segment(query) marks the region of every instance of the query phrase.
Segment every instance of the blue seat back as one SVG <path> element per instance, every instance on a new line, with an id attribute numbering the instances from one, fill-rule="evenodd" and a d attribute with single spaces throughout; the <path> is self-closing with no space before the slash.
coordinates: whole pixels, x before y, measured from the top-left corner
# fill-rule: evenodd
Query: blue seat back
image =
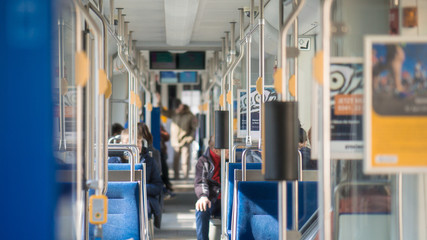
<path id="1" fill-rule="evenodd" d="M 234 170 L 237 169 L 241 169 L 242 167 L 241 163 L 229 163 L 229 168 L 228 181 L 229 185 L 228 192 L 228 197 L 229 195 L 227 206 L 228 211 L 227 214 L 228 221 L 227 224 L 227 229 L 229 233 L 231 230 L 231 225 L 232 209 L 234 185 Z M 247 163 L 247 169 L 261 169 L 261 163 Z"/>
<path id="2" fill-rule="evenodd" d="M 107 194 L 108 200 L 108 212 L 107 223 L 103 225 L 103 240 L 130 239 L 140 239 L 140 232 L 139 225 L 140 227 L 139 216 L 139 188 L 137 182 L 109 182 Z M 90 239 L 94 239 L 94 225 L 90 224 L 89 233 Z"/>
<path id="3" fill-rule="evenodd" d="M 237 238 L 240 239 L 278 239 L 278 187 L 277 182 L 239 182 L 238 189 Z M 298 219 L 299 229 L 303 226 L 318 208 L 317 197 L 317 182 L 298 182 L 298 211 L 299 209 Z M 287 228 L 291 229 L 293 225 L 293 220 L 292 216 L 293 208 L 292 203 L 293 193 L 292 182 L 287 182 Z"/>
<path id="4" fill-rule="evenodd" d="M 128 163 L 109 163 L 108 166 L 108 170 L 130 170 L 130 164 Z M 138 163 L 136 164 L 135 165 L 135 170 L 142 170 L 142 163 Z"/>
<path id="5" fill-rule="evenodd" d="M 238 182 L 238 201 L 237 224 L 237 239 L 243 239 L 247 240 L 256 239 L 278 239 L 278 210 L 277 212 L 278 204 L 278 192 L 277 190 L 278 186 L 277 182 Z"/>

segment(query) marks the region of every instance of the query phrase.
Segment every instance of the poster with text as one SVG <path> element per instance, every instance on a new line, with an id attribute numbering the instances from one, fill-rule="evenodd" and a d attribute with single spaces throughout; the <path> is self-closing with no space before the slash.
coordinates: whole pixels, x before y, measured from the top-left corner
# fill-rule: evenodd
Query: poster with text
<path id="1" fill-rule="evenodd" d="M 365 90 L 365 132 L 366 139 L 365 166 L 366 172 L 379 173 L 394 173 L 407 172 L 418 173 L 427 171 L 427 41 L 427 37 L 389 36 L 367 36 L 365 40 L 365 77 L 366 81 Z"/>
<path id="2" fill-rule="evenodd" d="M 251 117 L 251 134 L 252 140 L 256 140 L 260 138 L 260 128 L 259 124 L 260 118 L 260 107 L 261 97 L 259 93 L 255 90 L 255 86 L 251 87 L 251 92 L 249 100 L 249 105 Z M 244 138 L 247 134 L 247 108 L 248 110 L 247 103 L 247 97 L 246 90 L 240 88 L 237 93 L 238 95 L 238 107 L 237 105 L 238 113 L 237 115 L 238 117 L 237 121 L 238 125 L 238 131 L 237 133 L 239 138 Z M 277 95 L 275 90 L 273 86 L 264 86 L 264 98 L 265 102 L 272 101 L 277 101 Z"/>
<path id="3" fill-rule="evenodd" d="M 335 58 L 331 59 L 330 74 L 331 111 L 331 157 L 334 159 L 347 160 L 363 158 L 363 67 L 361 58 Z"/>

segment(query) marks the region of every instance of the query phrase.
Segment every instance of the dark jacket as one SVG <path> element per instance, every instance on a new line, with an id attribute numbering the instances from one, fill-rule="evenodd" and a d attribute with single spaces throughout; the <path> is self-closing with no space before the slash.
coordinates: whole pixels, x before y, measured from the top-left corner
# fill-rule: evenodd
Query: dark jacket
<path id="1" fill-rule="evenodd" d="M 147 198 L 149 203 L 148 208 L 148 214 L 153 213 L 155 219 L 161 219 L 162 211 L 160 203 L 161 194 L 162 190 L 163 183 L 160 177 L 160 173 L 153 158 L 146 154 L 141 157 L 141 162 L 146 164 L 146 178 Z M 160 228 L 160 223 L 156 227 Z M 161 222 L 159 220 L 156 222 Z"/>
<path id="2" fill-rule="evenodd" d="M 220 188 L 221 188 L 220 184 L 212 179 L 215 169 L 213 161 L 210 155 L 209 147 L 202 156 L 198 160 L 196 167 L 194 186 L 195 188 L 195 192 L 198 198 L 205 196 L 213 203 L 216 201 L 218 196 L 220 192 Z"/>

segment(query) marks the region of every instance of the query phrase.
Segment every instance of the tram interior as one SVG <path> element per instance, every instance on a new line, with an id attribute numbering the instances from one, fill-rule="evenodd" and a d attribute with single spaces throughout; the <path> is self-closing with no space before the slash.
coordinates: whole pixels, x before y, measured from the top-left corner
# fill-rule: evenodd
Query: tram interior
<path id="1" fill-rule="evenodd" d="M 50 218 L 31 216 L 34 221 L 52 228 L 47 229 L 36 224 L 19 238 L 11 222 L 1 227 L 5 239 L 31 239 L 34 232 L 44 239 L 197 239 L 194 182 L 197 161 L 209 146 L 209 140 L 212 135 L 220 152 L 221 216 L 210 220 L 209 239 L 394 239 L 427 239 L 427 179 L 424 166 L 376 167 L 368 164 L 366 148 L 371 146 L 369 122 L 366 96 L 375 63 L 388 57 L 383 48 L 374 49 L 377 35 L 387 43 L 398 41 L 411 69 L 403 67 L 402 91 L 389 94 L 383 90 L 384 99 L 393 99 L 397 95 L 420 107 L 412 117 L 425 118 L 423 107 L 427 86 L 427 0 L 217 0 L 107 0 L 17 1 L 8 0 L 0 4 L 7 28 L 13 29 L 13 22 L 21 23 L 20 12 L 34 18 L 40 9 L 50 14 L 43 26 L 51 33 L 50 46 L 37 53 L 50 59 L 50 78 L 36 88 L 51 92 L 51 98 L 39 107 L 40 113 L 51 113 L 52 121 L 27 124 L 22 131 L 34 134 L 52 133 L 52 139 L 35 143 L 32 149 L 41 149 L 49 161 L 38 181 L 34 173 L 26 173 L 20 186 L 35 181 L 38 189 L 44 180 L 52 206 L 40 207 Z M 193 140 L 188 145 L 190 149 L 189 174 L 174 174 L 174 140 L 166 140 L 162 153 L 162 128 L 173 138 L 174 119 L 165 117 L 167 109 L 175 111 L 175 100 L 179 98 L 194 116 Z M 11 209 L 3 211 L 15 222 L 38 205 L 20 200 L 14 204 L 26 206 L 16 213 Z M 386 101 L 372 107 L 389 106 L 379 118 L 395 114 L 399 106 Z M 422 147 L 408 147 L 411 139 L 402 139 L 397 151 L 415 149 L 423 159 Z M 0 170 L 6 183 L 21 169 Z M 372 86 L 379 88 L 388 84 L 384 73 Z M 146 158 L 155 159 L 155 153 L 166 155 L 165 162 L 149 162 Z M 30 197 L 17 194 L 17 199 L 40 200 L 33 191 Z M 11 29 L 11 37 L 0 41 L 14 51 Z M 35 46 L 34 35 L 28 34 L 27 50 Z M 42 67 L 36 58 L 29 58 L 26 64 Z M 414 42 L 420 47 L 410 53 L 406 47 Z M 31 102 L 35 96 L 25 90 L 25 101 Z M 416 138 L 427 143 L 421 128 Z M 152 174 L 157 174 L 162 183 L 154 183 Z M 152 139 L 144 134 L 141 126 L 146 126 Z M 122 125 L 118 132 L 113 133 L 112 125 Z M 1 143 L 18 153 L 23 150 Z M 159 187 L 159 192 L 152 196 L 153 186 Z M 5 207 L 16 201 L 5 199 Z M 50 10 L 43 9 L 43 4 L 51 6 Z M 169 177 L 170 185 L 162 178 Z M 226 112 L 222 119 L 218 112 Z M 385 144 L 390 139 L 380 138 Z M 47 151 L 42 144 L 51 146 Z M 346 100 L 355 102 L 342 104 Z"/>

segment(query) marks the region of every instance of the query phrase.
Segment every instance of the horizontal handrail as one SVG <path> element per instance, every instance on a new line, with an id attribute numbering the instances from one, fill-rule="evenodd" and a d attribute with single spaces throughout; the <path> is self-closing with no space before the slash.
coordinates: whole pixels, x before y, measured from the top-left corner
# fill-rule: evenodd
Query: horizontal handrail
<path id="1" fill-rule="evenodd" d="M 108 150 L 115 150 L 130 151 L 131 153 L 131 155 L 129 161 L 131 166 L 130 175 L 130 181 L 134 181 L 135 177 L 135 165 L 137 162 L 139 151 L 138 147 L 135 145 L 116 144 L 109 144 L 108 146 Z"/>

